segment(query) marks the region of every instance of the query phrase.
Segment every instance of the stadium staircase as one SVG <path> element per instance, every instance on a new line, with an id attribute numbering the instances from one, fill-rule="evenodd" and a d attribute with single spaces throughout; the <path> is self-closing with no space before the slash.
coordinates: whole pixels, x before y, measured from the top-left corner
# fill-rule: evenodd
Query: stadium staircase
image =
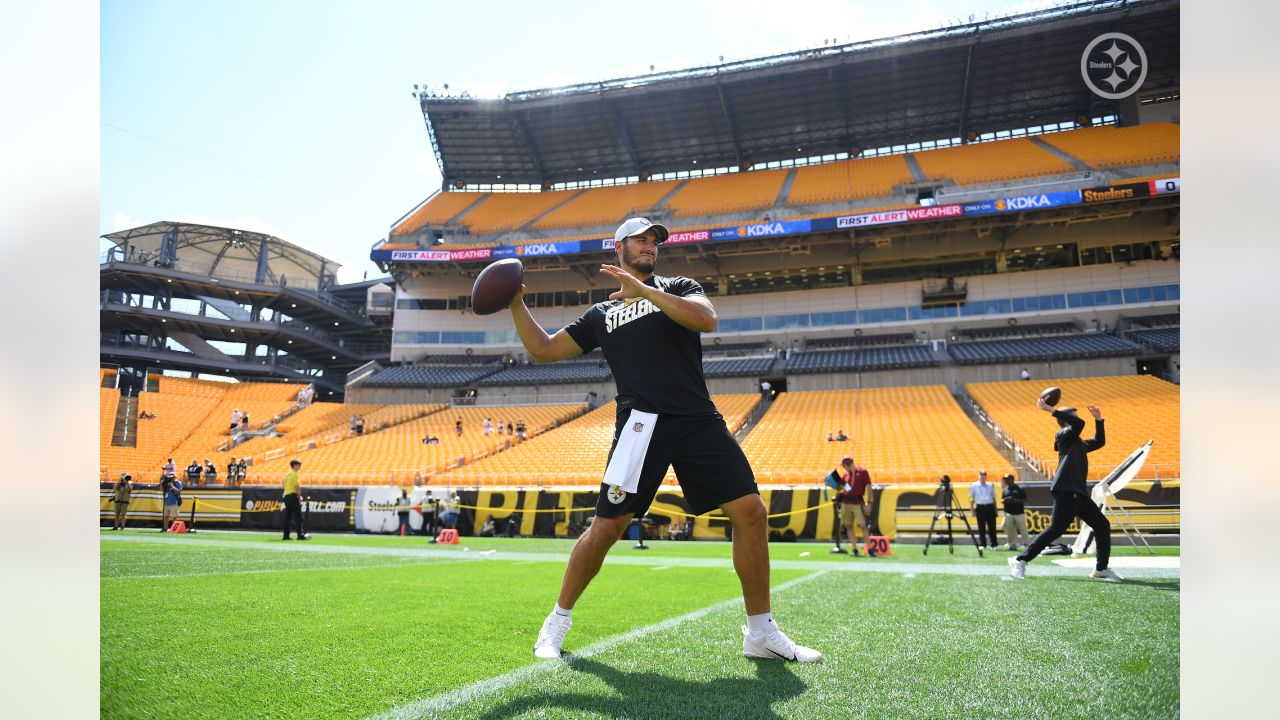
<path id="1" fill-rule="evenodd" d="M 666 215 L 665 211 L 668 202 L 685 187 L 689 180 L 683 179 L 667 193 L 656 202 L 653 207 L 654 215 L 660 215 L 665 219 Z"/>
<path id="2" fill-rule="evenodd" d="M 232 301 L 205 296 L 196 296 L 200 301 L 213 308 L 231 320 L 247 322 L 251 320 L 251 314 L 238 304 Z"/>
<path id="3" fill-rule="evenodd" d="M 1030 137 L 1029 139 L 1032 143 L 1045 150 L 1051 154 L 1071 164 L 1076 170 L 1085 171 L 1093 170 L 1084 162 L 1057 148 L 1046 142 L 1041 137 Z"/>
<path id="4" fill-rule="evenodd" d="M 784 180 L 775 199 L 773 207 L 785 207 L 789 196 L 797 175 L 797 168 L 792 168 Z"/>
<path id="5" fill-rule="evenodd" d="M 265 423 L 258 429 L 234 432 L 227 442 L 218 446 L 216 450 L 220 452 L 227 451 L 255 437 L 272 437 L 286 434 L 276 432 L 276 426 L 309 406 L 299 402 L 284 412 Z"/>
<path id="6" fill-rule="evenodd" d="M 121 395 L 117 410 L 111 441 L 111 445 L 121 447 L 137 447 L 137 433 L 138 397 Z"/>
<path id="7" fill-rule="evenodd" d="M 931 348 L 932 355 L 938 362 L 940 367 L 957 364 L 943 345 L 939 345 Z"/>
<path id="8" fill-rule="evenodd" d="M 169 333 L 169 337 L 199 357 L 220 362 L 230 362 L 234 359 L 224 353 L 196 334 L 183 331 L 174 331 Z"/>
<path id="9" fill-rule="evenodd" d="M 1017 470 L 1019 482 L 1048 480 L 1037 467 L 1021 456 L 1012 443 L 1001 434 L 993 423 L 982 413 L 977 404 L 966 392 L 952 392 L 958 404 L 992 447 L 996 450 Z M 994 482 L 1000 478 L 990 478 Z"/>
<path id="10" fill-rule="evenodd" d="M 534 227 L 538 221 L 551 214 L 554 213 L 580 196 L 586 190 L 584 189 L 567 197 L 562 201 L 542 212 L 537 214 L 515 230 L 519 231 L 527 231 Z"/>
<path id="11" fill-rule="evenodd" d="M 754 407 L 741 426 L 734 434 L 735 439 L 740 444 L 744 441 L 751 431 L 772 405 L 774 399 L 768 396 L 763 396 L 762 400 Z"/>
<path id="12" fill-rule="evenodd" d="M 911 181 L 914 183 L 925 182 L 928 178 L 916 159 L 913 154 L 908 153 L 903 156 L 907 166 L 911 174 Z"/>

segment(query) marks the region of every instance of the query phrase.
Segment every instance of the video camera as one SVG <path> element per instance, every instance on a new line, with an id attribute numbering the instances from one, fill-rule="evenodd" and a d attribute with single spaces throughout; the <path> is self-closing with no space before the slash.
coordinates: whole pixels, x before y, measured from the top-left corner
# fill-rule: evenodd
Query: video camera
<path id="1" fill-rule="evenodd" d="M 832 490 L 832 494 L 834 495 L 833 502 L 839 505 L 842 501 L 843 487 L 842 479 L 836 470 L 832 470 L 823 480 L 824 485 Z"/>

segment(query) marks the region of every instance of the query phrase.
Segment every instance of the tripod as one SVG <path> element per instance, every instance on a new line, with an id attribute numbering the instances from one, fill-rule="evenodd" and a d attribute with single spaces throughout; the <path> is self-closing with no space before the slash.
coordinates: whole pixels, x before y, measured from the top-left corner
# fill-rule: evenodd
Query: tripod
<path id="1" fill-rule="evenodd" d="M 954 555 L 953 524 L 953 516 L 958 515 L 965 525 L 965 530 L 978 552 L 979 556 L 983 558 L 983 552 L 971 527 L 964 509 L 955 498 L 949 479 L 945 478 L 939 487 L 933 516 L 924 548 L 923 554 L 927 555 L 929 547 L 933 540 L 934 530 L 939 520 L 945 517 L 946 523 L 947 542 L 950 553 Z"/>
<path id="2" fill-rule="evenodd" d="M 831 554 L 847 554 L 847 551 L 841 545 L 842 525 L 840 515 L 840 502 L 837 500 L 832 503 L 834 515 L 833 534 L 834 546 L 830 551 Z"/>

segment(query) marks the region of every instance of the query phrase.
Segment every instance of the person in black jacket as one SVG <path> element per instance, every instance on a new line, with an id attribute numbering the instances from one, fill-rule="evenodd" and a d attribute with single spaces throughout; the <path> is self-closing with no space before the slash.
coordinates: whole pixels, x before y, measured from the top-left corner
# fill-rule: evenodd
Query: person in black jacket
<path id="1" fill-rule="evenodd" d="M 1023 580 L 1027 563 L 1035 558 L 1052 542 L 1062 535 L 1077 516 L 1091 527 L 1097 540 L 1096 568 L 1090 577 L 1115 582 L 1124 579 L 1108 568 L 1110 549 L 1110 524 L 1098 506 L 1090 499 L 1087 485 L 1088 469 L 1087 454 L 1106 445 L 1104 424 L 1100 409 L 1095 405 L 1086 406 L 1095 421 L 1095 436 L 1087 441 L 1080 438 L 1086 422 L 1078 416 L 1075 408 L 1065 407 L 1057 410 L 1039 399 L 1036 405 L 1042 410 L 1052 413 L 1060 428 L 1055 437 L 1055 449 L 1059 454 L 1059 462 L 1051 483 L 1050 492 L 1053 499 L 1052 513 L 1049 527 L 1035 537 L 1023 552 L 1010 560 L 1011 576 Z"/>

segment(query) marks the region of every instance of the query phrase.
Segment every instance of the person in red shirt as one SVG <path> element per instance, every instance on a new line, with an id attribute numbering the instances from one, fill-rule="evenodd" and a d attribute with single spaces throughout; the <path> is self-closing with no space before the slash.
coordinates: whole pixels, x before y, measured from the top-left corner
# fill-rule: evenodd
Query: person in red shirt
<path id="1" fill-rule="evenodd" d="M 841 522 L 847 532 L 853 556 L 860 556 L 857 540 L 859 526 L 864 537 L 869 537 L 865 506 L 870 502 L 871 481 L 868 471 L 864 468 L 856 466 L 852 457 L 846 455 L 841 462 L 840 473 L 842 481 L 841 508 Z"/>

